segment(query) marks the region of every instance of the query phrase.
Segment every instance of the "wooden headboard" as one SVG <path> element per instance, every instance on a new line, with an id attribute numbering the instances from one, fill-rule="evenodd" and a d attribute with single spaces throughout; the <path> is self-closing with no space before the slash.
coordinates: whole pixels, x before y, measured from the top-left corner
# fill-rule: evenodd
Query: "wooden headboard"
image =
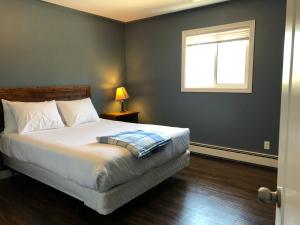
<path id="1" fill-rule="evenodd" d="M 86 98 L 91 96 L 91 89 L 89 85 L 80 85 L 76 86 L 56 86 L 42 87 L 8 88 L 0 88 L 0 99 L 5 99 L 11 101 L 34 102 L 46 101 L 55 100 L 74 100 Z M 0 103 L 0 132 L 2 132 L 4 128 L 4 117 L 2 103 Z"/>

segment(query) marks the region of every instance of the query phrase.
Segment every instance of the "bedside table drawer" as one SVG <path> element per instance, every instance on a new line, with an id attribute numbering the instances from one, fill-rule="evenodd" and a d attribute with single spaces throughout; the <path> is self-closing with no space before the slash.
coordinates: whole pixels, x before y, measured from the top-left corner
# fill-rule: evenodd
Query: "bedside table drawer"
<path id="1" fill-rule="evenodd" d="M 134 115 L 125 115 L 121 117 L 117 117 L 116 120 L 119 121 L 127 122 L 138 123 L 138 114 Z"/>
<path id="2" fill-rule="evenodd" d="M 139 112 L 124 112 L 122 113 L 107 113 L 101 114 L 101 118 L 125 122 L 138 123 L 139 119 L 138 118 Z"/>

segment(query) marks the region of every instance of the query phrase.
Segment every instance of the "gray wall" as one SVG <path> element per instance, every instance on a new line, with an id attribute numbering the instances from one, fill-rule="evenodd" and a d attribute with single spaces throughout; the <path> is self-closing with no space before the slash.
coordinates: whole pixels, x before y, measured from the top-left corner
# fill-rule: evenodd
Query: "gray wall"
<path id="1" fill-rule="evenodd" d="M 128 91 L 131 96 L 130 103 L 130 109 L 135 109 L 141 111 L 142 122 L 184 127 L 189 127 L 191 131 L 191 141 L 242 149 L 277 155 L 279 126 L 281 83 L 285 18 L 285 0 L 234 0 L 225 3 L 152 18 L 126 24 L 126 68 Z M 180 93 L 181 49 L 181 34 L 183 30 L 235 22 L 249 20 L 256 19 L 253 90 L 253 94 L 213 93 Z M 271 140 L 271 151 L 263 151 L 263 140 Z"/>
<path id="2" fill-rule="evenodd" d="M 77 11 L 50 4 L 37 0 L 0 0 L 0 87 L 7 87 L 30 86 L 92 84 L 92 96 L 98 110 L 109 110 L 119 106 L 112 101 L 115 87 L 125 82 L 125 62 L 124 31 L 125 25 L 122 23 L 94 16 Z"/>
<path id="3" fill-rule="evenodd" d="M 216 5 L 152 18 L 126 24 L 98 17 L 35 0 L 0 0 L 0 86 L 4 87 L 87 84 L 91 84 L 94 103 L 99 111 L 117 110 L 119 106 L 113 99 L 115 88 L 127 81 L 128 90 L 131 97 L 129 101 L 131 110 L 140 110 L 143 122 L 191 128 L 191 141 L 262 152 L 276 155 L 278 143 L 281 79 L 285 13 L 285 0 L 236 0 Z M 181 45 L 181 34 L 182 30 L 247 20 L 256 19 L 256 29 L 253 94 L 193 93 L 180 93 Z M 272 150 L 268 152 L 263 150 L 263 140 L 271 140 Z M 125 72 L 125 57 L 127 70 Z"/>

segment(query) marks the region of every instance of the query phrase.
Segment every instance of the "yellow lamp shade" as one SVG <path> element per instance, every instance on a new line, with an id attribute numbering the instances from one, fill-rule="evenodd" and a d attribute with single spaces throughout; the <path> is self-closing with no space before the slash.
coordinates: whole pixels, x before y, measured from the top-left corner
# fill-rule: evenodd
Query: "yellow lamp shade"
<path id="1" fill-rule="evenodd" d="M 123 87 L 119 87 L 118 89 L 117 87 L 115 99 L 117 101 L 121 101 L 129 98 L 129 96 L 125 88 Z"/>

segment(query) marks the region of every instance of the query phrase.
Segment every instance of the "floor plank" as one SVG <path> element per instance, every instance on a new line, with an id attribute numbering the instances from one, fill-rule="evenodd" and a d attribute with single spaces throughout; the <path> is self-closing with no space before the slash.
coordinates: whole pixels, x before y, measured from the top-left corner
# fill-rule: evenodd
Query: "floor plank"
<path id="1" fill-rule="evenodd" d="M 5 180 L 0 180 L 0 225 L 62 225 L 66 224 L 71 225 L 115 224 L 134 225 L 149 224 L 163 225 L 274 225 L 275 215 L 275 206 L 262 204 L 257 201 L 257 188 L 264 185 L 275 190 L 276 184 L 276 171 L 269 169 L 224 160 L 192 155 L 190 166 L 146 193 L 122 207 L 108 216 L 101 216 L 75 199 L 23 175 L 19 175 Z"/>

